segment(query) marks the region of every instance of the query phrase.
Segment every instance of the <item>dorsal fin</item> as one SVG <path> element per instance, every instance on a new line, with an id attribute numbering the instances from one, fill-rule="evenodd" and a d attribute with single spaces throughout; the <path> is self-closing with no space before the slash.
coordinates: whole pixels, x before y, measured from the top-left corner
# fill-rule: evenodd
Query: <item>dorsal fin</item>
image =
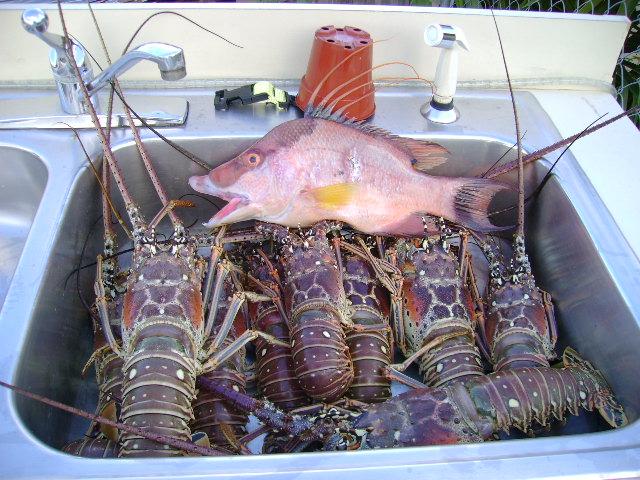
<path id="1" fill-rule="evenodd" d="M 337 115 L 326 108 L 315 108 L 309 107 L 305 112 L 305 117 L 317 118 L 338 123 L 355 128 L 369 135 L 394 143 L 396 147 L 405 152 L 412 158 L 411 165 L 414 169 L 424 172 L 444 163 L 449 159 L 449 151 L 444 147 L 434 142 L 398 136 L 382 128 L 359 121 L 355 121 L 342 116 Z"/>
<path id="2" fill-rule="evenodd" d="M 352 126 L 367 134 L 392 142 L 400 149 L 406 152 L 412 159 L 411 163 L 414 169 L 421 171 L 429 170 L 446 162 L 449 158 L 449 151 L 442 146 L 436 143 L 424 140 L 398 136 L 382 128 L 366 124 L 354 124 Z"/>

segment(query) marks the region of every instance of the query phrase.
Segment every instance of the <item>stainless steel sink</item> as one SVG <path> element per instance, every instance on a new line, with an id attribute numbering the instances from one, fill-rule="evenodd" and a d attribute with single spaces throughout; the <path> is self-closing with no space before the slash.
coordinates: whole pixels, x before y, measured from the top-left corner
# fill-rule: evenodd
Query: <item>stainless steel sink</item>
<path id="1" fill-rule="evenodd" d="M 47 171 L 41 160 L 35 155 L 28 151 L 8 146 L 0 146 L 0 168 L 2 172 L 0 176 L 0 309 L 1 309 L 15 270 L 44 191 L 47 180 Z"/>
<path id="2" fill-rule="evenodd" d="M 351 479 L 384 477 L 395 473 L 409 479 L 429 475 L 489 477 L 504 475 L 523 477 L 611 471 L 620 476 L 640 453 L 640 378 L 635 371 L 640 362 L 640 310 L 636 296 L 640 265 L 570 153 L 561 159 L 554 176 L 537 200 L 529 205 L 526 225 L 530 254 L 539 284 L 555 297 L 562 346 L 572 345 L 604 372 L 626 410 L 632 424 L 618 431 L 607 431 L 596 415 L 580 415 L 539 438 L 443 447 L 426 447 L 360 452 L 243 457 L 128 460 L 105 461 L 74 458 L 56 450 L 84 433 L 87 422 L 20 397 L 0 391 L 0 455 L 7 459 L 0 467 L 0 475 L 40 477 L 63 474 L 70 477 L 255 476 L 262 478 L 325 477 L 334 471 Z M 101 248 L 100 207 L 98 186 L 70 132 L 56 131 L 45 141 L 30 131 L 12 135 L 13 143 L 35 148 L 50 172 L 49 185 L 23 253 L 34 262 L 19 265 L 14 276 L 13 285 L 0 316 L 0 328 L 8 334 L 0 338 L 0 371 L 24 388 L 91 411 L 97 399 L 93 377 L 81 378 L 80 371 L 91 352 L 91 334 L 88 316 L 79 295 L 91 302 L 95 266 L 81 270 L 78 278 L 66 279 L 76 266 L 91 263 Z M 418 112 L 425 95 L 419 89 L 394 87 L 379 90 L 374 123 L 399 134 L 431 139 L 446 145 L 454 159 L 438 171 L 444 175 L 480 175 L 507 151 L 507 159 L 513 158 L 514 127 L 507 93 L 462 91 L 457 104 L 462 114 L 460 122 L 447 126 L 428 125 Z M 214 113 L 211 95 L 193 89 L 183 92 L 191 104 L 190 118 L 184 128 L 163 129 L 163 133 L 213 166 L 226 161 L 279 123 L 297 116 L 294 111 L 277 113 L 260 106 Z M 149 219 L 161 207 L 146 177 L 128 132 L 118 131 L 113 142 L 116 155 L 135 198 Z M 171 198 L 192 193 L 185 179 L 203 170 L 150 134 L 145 133 L 149 150 Z M 526 150 L 532 151 L 559 139 L 556 132 L 532 95 L 517 94 Z M 217 208 L 204 198 L 190 197 L 198 207 L 179 212 L 195 232 L 202 229 L 201 225 Z M 527 171 L 527 191 L 533 190 L 550 165 L 546 161 Z M 99 161 L 100 147 L 91 131 L 82 135 L 95 161 Z M 0 131 L 0 143 L 10 133 Z M 116 205 L 122 210 L 120 198 L 115 193 Z M 17 459 L 29 457 L 28 465 Z M 514 183 L 512 174 L 503 180 Z M 129 246 L 122 237 L 121 248 Z"/>

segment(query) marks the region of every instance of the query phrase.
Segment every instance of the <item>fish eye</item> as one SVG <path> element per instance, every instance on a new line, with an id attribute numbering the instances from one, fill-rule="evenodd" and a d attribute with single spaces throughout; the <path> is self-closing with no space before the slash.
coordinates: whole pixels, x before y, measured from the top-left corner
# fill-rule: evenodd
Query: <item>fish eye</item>
<path id="1" fill-rule="evenodd" d="M 247 160 L 250 165 L 252 166 L 256 166 L 260 163 L 261 159 L 260 155 L 258 153 L 252 152 L 247 156 Z"/>

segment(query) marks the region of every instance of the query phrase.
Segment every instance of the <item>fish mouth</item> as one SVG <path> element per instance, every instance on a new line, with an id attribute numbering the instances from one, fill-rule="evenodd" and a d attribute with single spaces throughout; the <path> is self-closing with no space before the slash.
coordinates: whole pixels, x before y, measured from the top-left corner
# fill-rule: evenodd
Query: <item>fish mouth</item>
<path id="1" fill-rule="evenodd" d="M 189 179 L 189 183 L 192 188 L 198 192 L 208 194 L 220 198 L 228 203 L 213 216 L 208 222 L 204 223 L 204 226 L 211 228 L 218 226 L 224 223 L 230 223 L 228 217 L 242 208 L 249 205 L 250 201 L 246 196 L 221 190 L 211 182 L 208 176 L 194 176 Z"/>
<path id="2" fill-rule="evenodd" d="M 247 199 L 242 196 L 233 196 L 229 194 L 220 195 L 220 198 L 229 202 L 213 216 L 208 222 L 203 225 L 210 227 L 216 226 L 224 223 L 224 219 L 229 216 L 240 208 L 246 206 L 250 203 Z"/>

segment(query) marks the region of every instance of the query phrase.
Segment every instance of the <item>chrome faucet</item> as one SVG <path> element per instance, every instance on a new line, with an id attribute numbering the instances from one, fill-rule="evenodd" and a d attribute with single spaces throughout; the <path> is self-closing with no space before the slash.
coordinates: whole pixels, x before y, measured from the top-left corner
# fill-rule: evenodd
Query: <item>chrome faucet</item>
<path id="1" fill-rule="evenodd" d="M 92 99 L 92 103 L 97 107 L 97 97 L 92 96 L 99 90 L 142 60 L 149 60 L 155 62 L 158 66 L 162 80 L 172 81 L 182 79 L 186 74 L 186 70 L 183 50 L 178 47 L 163 43 L 146 43 L 127 53 L 100 74 L 94 78 L 85 48 L 78 42 L 71 39 L 73 56 L 80 71 L 82 79 Z M 64 37 L 47 32 L 49 22 L 48 17 L 44 11 L 38 8 L 25 10 L 22 15 L 22 23 L 26 31 L 35 35 L 51 47 L 49 58 L 50 64 L 57 87 L 62 107 L 65 112 L 71 114 L 83 114 L 87 112 L 82 90 L 66 50 Z"/>

